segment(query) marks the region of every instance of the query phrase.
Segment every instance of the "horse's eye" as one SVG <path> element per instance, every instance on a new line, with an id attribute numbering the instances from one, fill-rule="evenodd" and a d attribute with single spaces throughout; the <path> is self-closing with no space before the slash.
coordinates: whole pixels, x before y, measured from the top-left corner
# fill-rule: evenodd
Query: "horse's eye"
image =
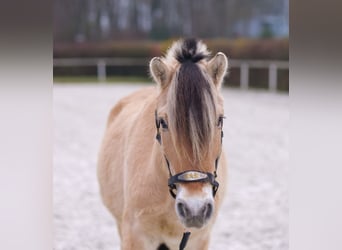
<path id="1" fill-rule="evenodd" d="M 223 120 L 225 117 L 224 116 L 220 116 L 218 119 L 218 125 L 217 123 L 218 127 L 223 127 Z"/>
<path id="2" fill-rule="evenodd" d="M 163 129 L 168 129 L 168 126 L 164 119 L 160 118 L 160 123 Z"/>

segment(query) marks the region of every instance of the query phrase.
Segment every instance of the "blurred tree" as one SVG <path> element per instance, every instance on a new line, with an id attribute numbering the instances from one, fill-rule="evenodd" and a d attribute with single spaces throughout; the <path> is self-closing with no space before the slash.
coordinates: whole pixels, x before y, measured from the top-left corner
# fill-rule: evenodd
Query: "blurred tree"
<path id="1" fill-rule="evenodd" d="M 284 16 L 284 20 L 288 20 L 286 16 L 288 12 L 288 0 L 171 0 L 55 0 L 53 5 L 54 19 L 54 42 L 69 42 L 96 41 L 149 38 L 156 39 L 166 39 L 171 37 L 186 36 L 196 36 L 204 38 L 217 37 L 232 37 L 238 35 L 235 27 L 238 23 L 240 35 L 251 35 L 250 30 L 251 21 L 263 16 L 272 15 Z"/>
<path id="2" fill-rule="evenodd" d="M 269 23 L 265 22 L 262 25 L 262 30 L 260 36 L 262 38 L 272 38 L 273 36 L 273 32 Z"/>

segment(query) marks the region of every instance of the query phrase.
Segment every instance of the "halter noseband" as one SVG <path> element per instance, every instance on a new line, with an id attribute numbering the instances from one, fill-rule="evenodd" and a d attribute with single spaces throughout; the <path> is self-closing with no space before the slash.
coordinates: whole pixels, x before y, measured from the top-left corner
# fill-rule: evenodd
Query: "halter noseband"
<path id="1" fill-rule="evenodd" d="M 215 167 L 214 174 L 213 174 L 209 172 L 205 172 L 194 170 L 188 170 L 174 175 L 173 176 L 170 168 L 170 164 L 166 156 L 167 155 L 164 155 L 165 161 L 166 161 L 169 173 L 168 185 L 170 194 L 174 198 L 176 198 L 176 193 L 173 191 L 177 189 L 176 186 L 177 183 L 183 183 L 200 182 L 207 183 L 207 182 L 211 184 L 213 188 L 213 196 L 215 197 L 217 191 L 220 184 L 216 181 L 218 164 L 220 155 L 219 155 L 215 161 Z M 162 144 L 161 139 L 161 135 L 159 130 L 160 128 L 160 121 L 158 118 L 157 114 L 157 110 L 155 110 L 155 121 L 157 130 L 156 139 L 159 143 L 160 145 Z M 221 126 L 221 146 L 222 144 L 222 140 L 223 136 L 222 125 Z M 223 123 L 222 119 L 220 122 Z"/>

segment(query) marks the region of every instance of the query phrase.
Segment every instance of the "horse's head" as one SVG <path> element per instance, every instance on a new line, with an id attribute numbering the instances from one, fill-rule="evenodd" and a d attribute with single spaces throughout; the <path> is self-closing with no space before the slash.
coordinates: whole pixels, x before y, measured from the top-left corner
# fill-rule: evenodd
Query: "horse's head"
<path id="1" fill-rule="evenodd" d="M 168 51 L 166 56 L 161 58 L 153 58 L 150 63 L 150 71 L 159 88 L 159 93 L 156 110 L 156 120 L 158 131 L 157 137 L 164 153 L 171 177 L 169 183 L 171 190 L 176 188 L 175 200 L 175 208 L 178 216 L 183 224 L 187 227 L 195 227 L 199 228 L 206 224 L 212 216 L 215 204 L 214 196 L 218 185 L 215 179 L 216 172 L 215 168 L 221 153 L 222 120 L 224 112 L 223 107 L 223 99 L 220 93 L 221 85 L 228 66 L 227 57 L 222 53 L 218 53 L 210 60 L 206 46 L 202 42 L 192 39 L 176 41 Z"/>

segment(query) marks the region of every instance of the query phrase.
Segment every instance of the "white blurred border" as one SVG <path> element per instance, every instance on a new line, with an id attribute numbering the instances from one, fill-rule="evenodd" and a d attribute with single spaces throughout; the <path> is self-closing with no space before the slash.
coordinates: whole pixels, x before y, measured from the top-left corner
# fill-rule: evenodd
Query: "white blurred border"
<path id="1" fill-rule="evenodd" d="M 291 1 L 290 8 L 290 99 L 291 104 L 290 113 L 290 162 L 291 166 L 290 199 L 290 250 L 320 250 L 324 249 L 335 250 L 342 250 L 342 239 L 341 235 L 342 221 L 342 180 L 342 62 L 342 52 L 341 48 L 342 40 L 342 34 L 335 29 L 342 21 L 341 10 L 342 4 L 332 0 L 324 1 Z"/>
<path id="2" fill-rule="evenodd" d="M 45 8 L 50 2 L 29 1 L 24 3 L 15 1 L 2 1 L 0 9 L 0 32 L 1 36 L 0 41 L 0 195 L 1 199 L 0 210 L 0 249 L 13 250 L 45 250 L 52 249 L 53 228 L 52 223 L 52 108 L 52 34 L 49 17 L 51 8 Z"/>

